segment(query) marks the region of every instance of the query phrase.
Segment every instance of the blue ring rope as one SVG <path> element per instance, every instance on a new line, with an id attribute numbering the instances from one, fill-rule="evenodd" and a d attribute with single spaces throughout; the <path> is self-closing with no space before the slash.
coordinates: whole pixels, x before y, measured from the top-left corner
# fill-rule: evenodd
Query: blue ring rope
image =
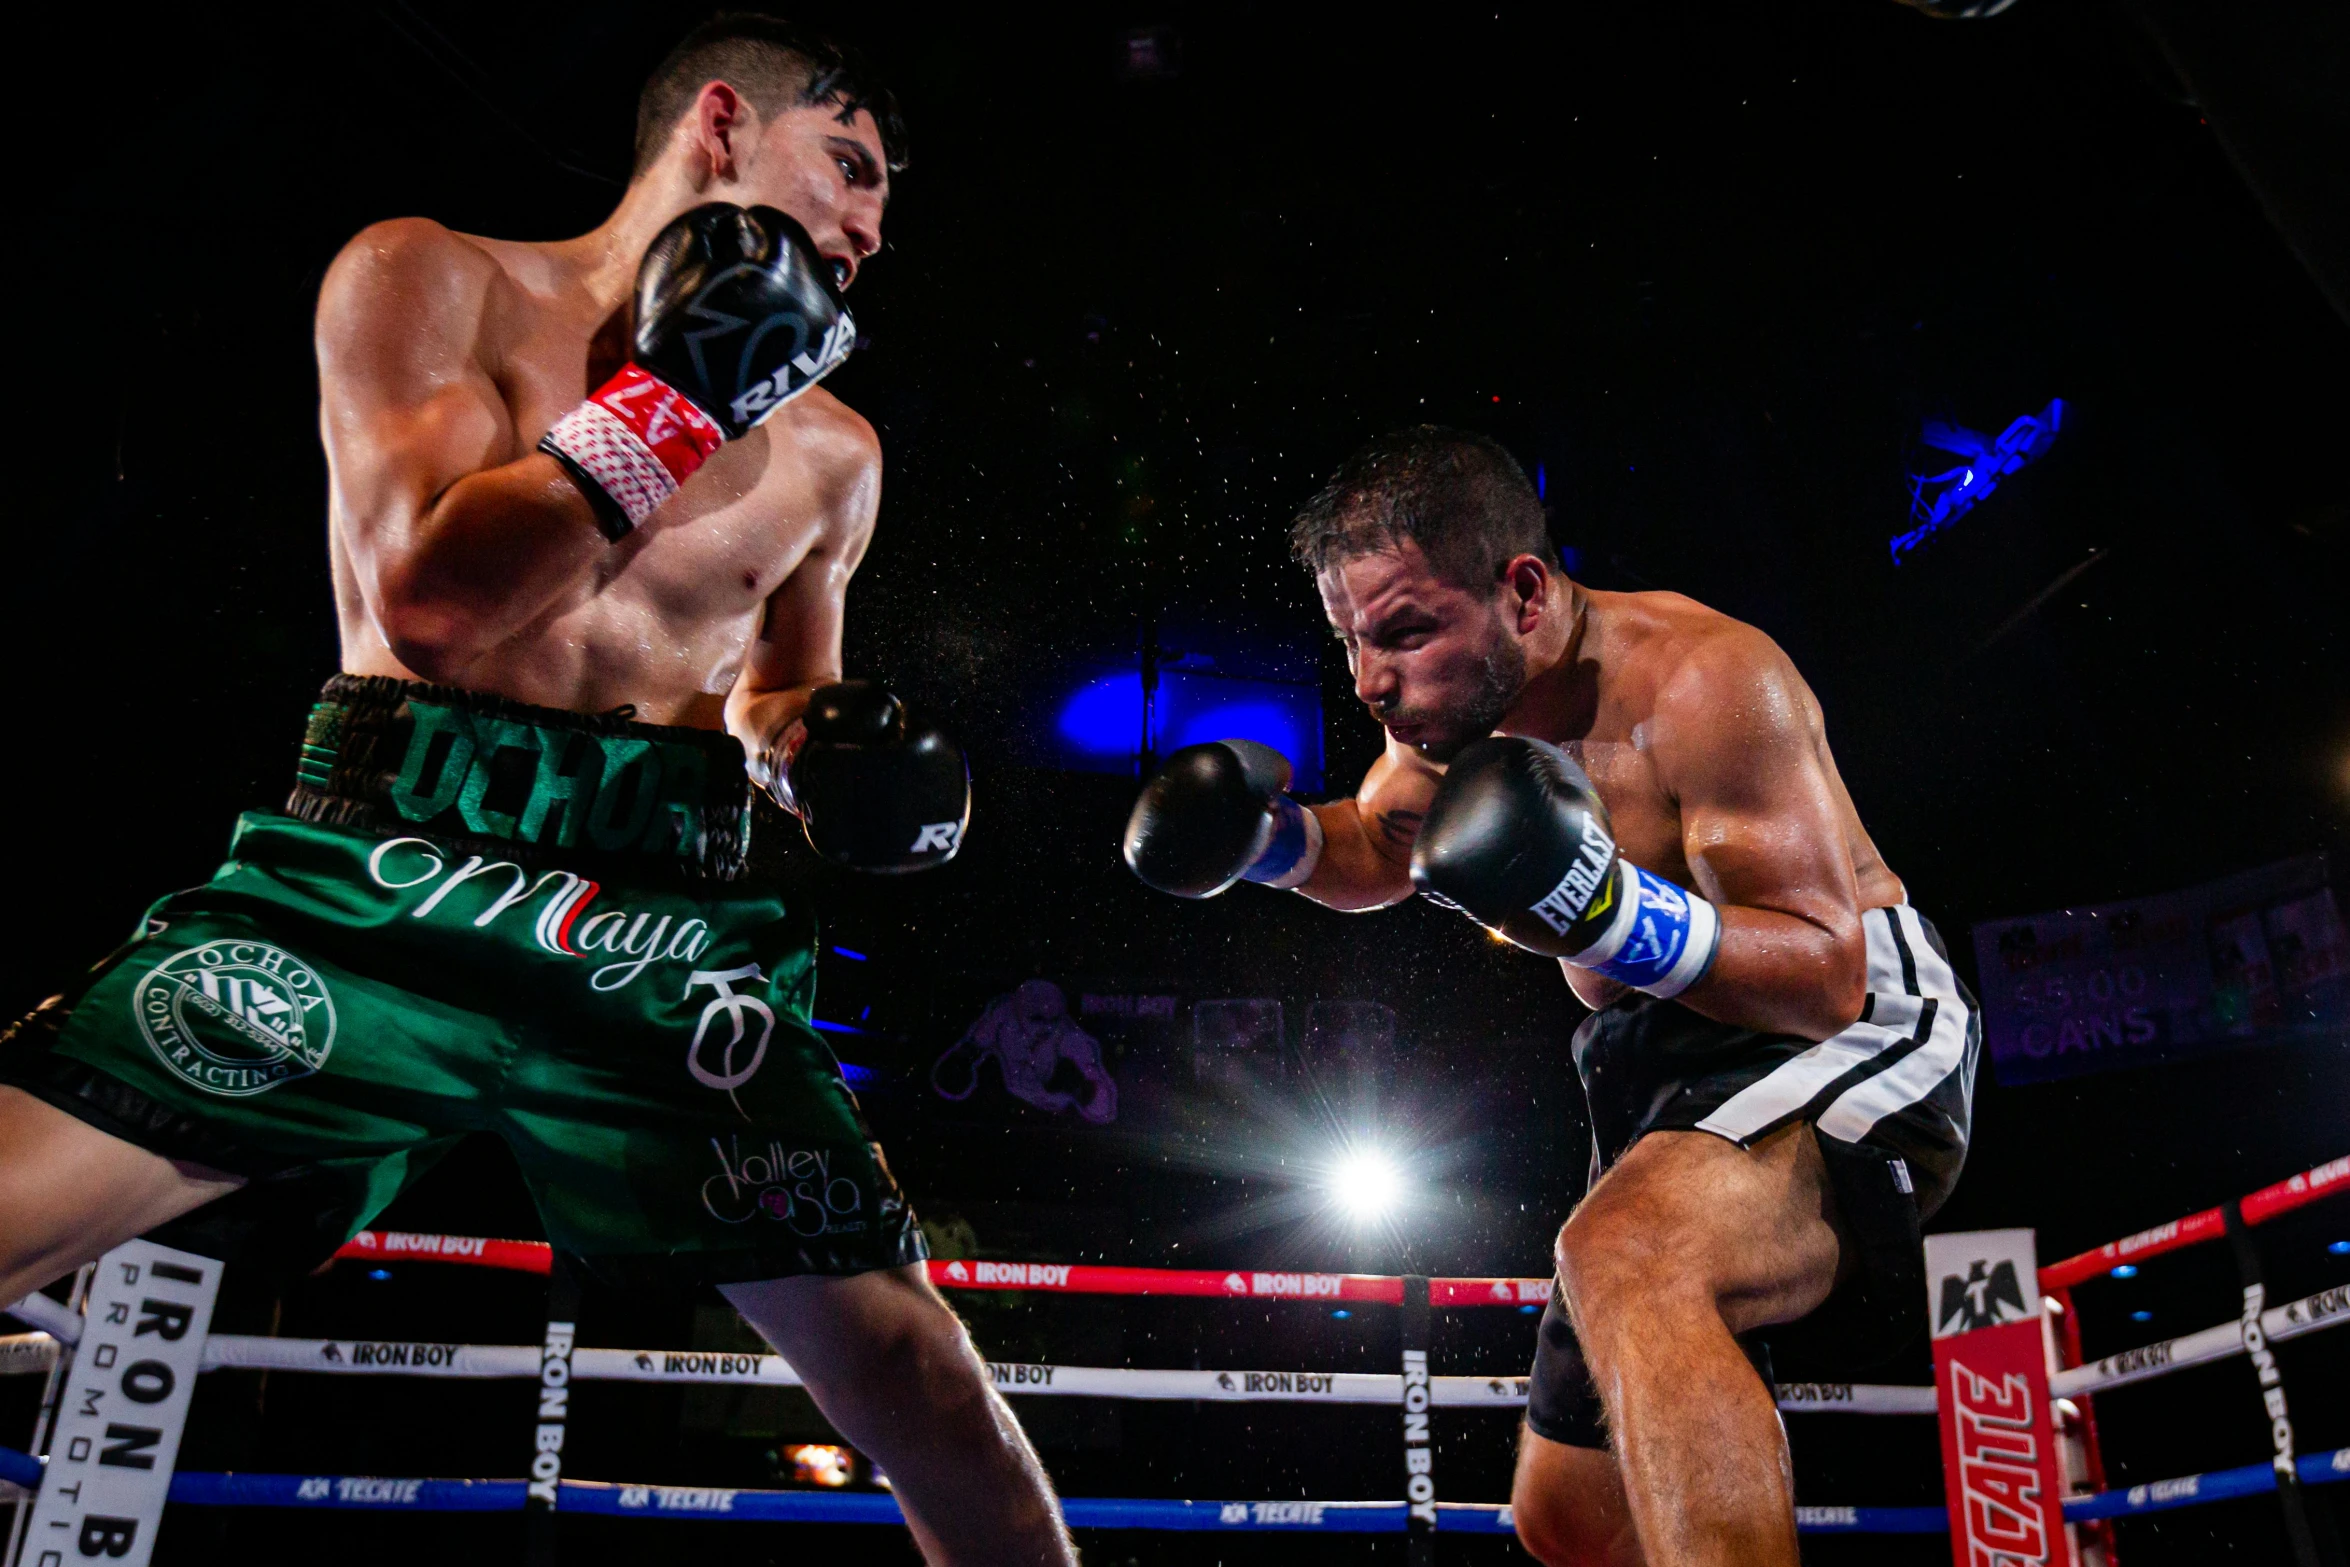
<path id="1" fill-rule="evenodd" d="M 186 1505 L 292 1507 L 371 1511 L 446 1512 L 513 1511 L 525 1505 L 525 1483 L 518 1480 L 460 1480 L 188 1472 L 173 1476 L 169 1500 Z M 563 1480 L 562 1511 L 613 1516 L 868 1524 L 902 1523 L 895 1497 L 885 1493 L 681 1487 Z M 1163 1531 L 1404 1532 L 1407 1516 L 1402 1502 L 1234 1502 L 1070 1497 L 1061 1504 L 1071 1527 Z M 2277 1478 L 2271 1464 L 2262 1463 L 2109 1491 L 2064 1502 L 2064 1514 L 2070 1522 L 2138 1515 L 2272 1492 Z M 1844 1534 L 1939 1533 L 1948 1525 L 1943 1507 L 1798 1507 L 1799 1532 Z M 1438 1528 L 1446 1532 L 1505 1534 L 1512 1532 L 1506 1507 L 1496 1504 L 1439 1503 Z M 2304 1485 L 2350 1481 L 2350 1447 L 2301 1456 L 2297 1469 Z M 0 1479 L 35 1489 L 44 1471 L 40 1459 L 0 1446 Z"/>

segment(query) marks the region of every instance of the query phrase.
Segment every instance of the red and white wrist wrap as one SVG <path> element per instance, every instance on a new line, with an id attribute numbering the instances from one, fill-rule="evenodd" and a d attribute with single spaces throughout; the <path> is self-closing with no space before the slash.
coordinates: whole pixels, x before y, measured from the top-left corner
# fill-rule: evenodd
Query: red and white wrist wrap
<path id="1" fill-rule="evenodd" d="M 539 448 L 557 457 L 576 480 L 593 487 L 600 523 L 615 540 L 643 523 L 727 439 L 721 428 L 678 390 L 637 365 L 629 364 L 581 404 L 562 417 L 539 443 Z"/>
<path id="2" fill-rule="evenodd" d="M 804 817 L 804 812 L 791 787 L 789 776 L 791 764 L 808 738 L 804 722 L 795 718 L 774 735 L 758 755 L 750 760 L 748 770 L 755 785 L 767 790 L 782 808 L 794 816 Z"/>

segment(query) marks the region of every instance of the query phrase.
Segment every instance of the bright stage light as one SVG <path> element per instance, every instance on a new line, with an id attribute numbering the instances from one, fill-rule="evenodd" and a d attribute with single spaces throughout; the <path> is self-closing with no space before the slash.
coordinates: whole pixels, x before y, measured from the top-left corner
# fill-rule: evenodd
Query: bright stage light
<path id="1" fill-rule="evenodd" d="M 1375 1222 L 1390 1215 L 1399 1204 L 1403 1193 L 1402 1174 L 1393 1160 L 1377 1149 L 1356 1149 L 1342 1156 L 1333 1169 L 1330 1185 L 1331 1194 L 1350 1219 L 1359 1224 Z"/>

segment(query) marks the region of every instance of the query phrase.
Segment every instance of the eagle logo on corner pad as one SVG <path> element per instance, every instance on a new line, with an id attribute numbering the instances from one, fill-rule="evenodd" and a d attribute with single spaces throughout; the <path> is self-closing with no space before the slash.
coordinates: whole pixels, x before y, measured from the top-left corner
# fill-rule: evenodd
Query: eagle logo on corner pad
<path id="1" fill-rule="evenodd" d="M 2000 1261 L 1995 1267 L 1980 1259 L 1974 1261 L 1964 1279 L 1953 1273 L 1942 1278 L 1936 1330 L 1945 1331 L 1973 1331 L 2027 1315 L 2027 1310 L 2013 1261 Z M 2002 1315 L 2003 1309 L 2013 1314 Z"/>

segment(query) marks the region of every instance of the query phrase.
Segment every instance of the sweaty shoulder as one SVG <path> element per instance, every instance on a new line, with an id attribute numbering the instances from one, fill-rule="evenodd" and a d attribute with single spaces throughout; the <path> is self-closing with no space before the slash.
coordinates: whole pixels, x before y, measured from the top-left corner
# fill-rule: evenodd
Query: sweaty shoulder
<path id="1" fill-rule="evenodd" d="M 1645 653 L 1651 672 L 1653 741 L 1666 751 L 1691 742 L 1705 747 L 1734 737 L 1748 740 L 1815 733 L 1821 723 L 1815 698 L 1783 650 L 1763 631 L 1678 594 L 1638 594 L 1643 601 Z"/>
<path id="2" fill-rule="evenodd" d="M 799 470 L 811 475 L 838 519 L 859 531 L 869 530 L 877 507 L 882 461 L 881 442 L 871 423 L 821 386 L 806 391 L 763 425 L 780 453 L 791 453 Z"/>
<path id="3" fill-rule="evenodd" d="M 454 352 L 471 352 L 480 336 L 481 323 L 504 276 L 496 261 L 477 243 L 425 218 L 403 218 L 373 224 L 351 239 L 329 267 L 320 293 L 316 329 L 322 361 L 351 348 L 375 349 L 397 341 L 419 359 L 443 358 Z"/>

